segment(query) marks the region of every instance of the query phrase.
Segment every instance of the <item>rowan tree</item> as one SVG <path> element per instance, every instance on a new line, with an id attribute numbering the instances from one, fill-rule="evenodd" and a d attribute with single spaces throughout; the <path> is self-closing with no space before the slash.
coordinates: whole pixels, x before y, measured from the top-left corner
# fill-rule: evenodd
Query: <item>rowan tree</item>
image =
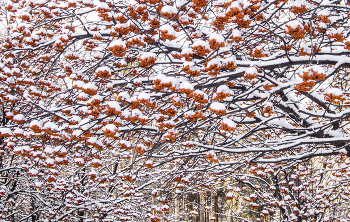
<path id="1" fill-rule="evenodd" d="M 133 1 L 103 0 L 10 0 L 3 8 L 2 15 L 6 30 L 2 32 L 0 50 L 0 99 L 1 103 L 0 152 L 0 220 L 9 221 L 298 221 L 350 221 L 349 206 L 349 123 L 350 37 L 349 26 L 350 6 L 346 1 L 232 0 L 137 0 Z"/>

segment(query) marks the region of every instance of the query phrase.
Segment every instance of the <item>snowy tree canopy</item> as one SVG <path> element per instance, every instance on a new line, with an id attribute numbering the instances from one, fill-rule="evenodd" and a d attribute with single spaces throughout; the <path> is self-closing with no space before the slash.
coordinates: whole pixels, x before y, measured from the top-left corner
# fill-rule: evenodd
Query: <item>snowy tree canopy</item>
<path id="1" fill-rule="evenodd" d="M 264 0 L 164 0 L 10 0 L 1 7 L 1 21 L 4 26 L 0 39 L 0 221 L 262 221 L 350 221 L 349 203 L 350 169 L 350 139 L 349 135 L 350 107 L 350 31 L 349 27 L 350 5 L 345 1 Z"/>

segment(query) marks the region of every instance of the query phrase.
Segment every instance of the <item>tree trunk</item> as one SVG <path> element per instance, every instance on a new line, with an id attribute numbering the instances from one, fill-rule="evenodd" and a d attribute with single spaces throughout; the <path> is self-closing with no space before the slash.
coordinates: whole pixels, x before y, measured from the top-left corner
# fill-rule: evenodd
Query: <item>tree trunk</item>
<path id="1" fill-rule="evenodd" d="M 203 193 L 200 193 L 199 196 L 199 220 L 200 222 L 204 222 L 206 221 L 205 214 L 205 197 Z"/>
<path id="2" fill-rule="evenodd" d="M 188 219 L 188 211 L 187 202 L 187 198 L 188 194 L 184 194 L 183 197 L 183 209 L 182 211 L 185 215 L 185 221 L 188 221 L 189 217 Z"/>
<path id="3" fill-rule="evenodd" d="M 215 194 L 212 194 L 211 197 L 211 209 L 212 213 L 211 214 L 211 218 L 215 218 L 215 221 L 218 222 L 218 213 L 217 215 L 218 211 L 218 196 L 215 192 Z"/>
<path id="4" fill-rule="evenodd" d="M 179 220 L 180 205 L 180 198 L 181 197 L 177 196 L 175 198 L 175 220 Z"/>

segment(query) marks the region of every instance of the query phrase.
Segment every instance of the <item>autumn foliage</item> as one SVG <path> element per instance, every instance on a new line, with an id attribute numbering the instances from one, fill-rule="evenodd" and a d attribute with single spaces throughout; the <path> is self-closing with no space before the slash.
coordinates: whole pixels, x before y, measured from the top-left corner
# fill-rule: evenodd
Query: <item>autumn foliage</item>
<path id="1" fill-rule="evenodd" d="M 149 0 L 122 1 L 112 0 L 55 0 L 49 1 L 9 0 L 1 8 L 2 29 L 0 42 L 0 221 L 298 221 L 349 221 L 350 179 L 349 95 L 350 35 L 349 27 L 350 5 L 345 1 L 328 1 L 276 0 L 272 1 L 210 0 L 169 1 Z"/>

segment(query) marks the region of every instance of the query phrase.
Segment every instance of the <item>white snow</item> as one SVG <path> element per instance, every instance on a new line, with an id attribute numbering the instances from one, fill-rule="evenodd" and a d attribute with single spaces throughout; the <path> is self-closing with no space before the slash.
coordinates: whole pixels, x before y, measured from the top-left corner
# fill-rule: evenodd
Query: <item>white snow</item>
<path id="1" fill-rule="evenodd" d="M 193 54 L 193 50 L 190 48 L 183 48 L 181 52 L 181 54 Z"/>
<path id="2" fill-rule="evenodd" d="M 163 6 L 161 12 L 164 13 L 176 14 L 178 10 L 174 7 L 169 5 L 165 5 L 167 6 Z"/>
<path id="3" fill-rule="evenodd" d="M 176 35 L 175 31 L 173 27 L 167 24 L 165 25 L 163 25 L 158 29 L 162 31 L 167 31 L 167 35 L 168 34 L 175 36 Z"/>
<path id="4" fill-rule="evenodd" d="M 301 7 L 303 4 L 305 7 L 306 3 L 304 0 L 294 0 L 296 1 L 292 1 L 291 6 L 297 7 Z"/>
<path id="5" fill-rule="evenodd" d="M 119 144 L 122 144 L 126 146 L 127 147 L 131 147 L 132 145 L 130 141 L 122 140 L 120 140 Z"/>
<path id="6" fill-rule="evenodd" d="M 25 115 L 19 114 L 18 114 L 14 116 L 13 119 L 19 121 L 24 121 L 27 119 L 23 116 Z"/>
<path id="7" fill-rule="evenodd" d="M 332 94 L 335 96 L 339 96 L 344 94 L 343 93 L 339 88 L 329 88 L 327 91 L 327 93 Z"/>
<path id="8" fill-rule="evenodd" d="M 227 85 L 222 85 L 217 88 L 217 93 L 222 93 L 229 94 L 230 93 L 230 89 L 229 88 Z"/>
<path id="9" fill-rule="evenodd" d="M 121 47 L 126 48 L 126 46 L 125 41 L 123 41 L 119 39 L 117 40 L 115 40 L 112 42 L 111 43 L 109 46 L 110 47 L 119 46 L 123 46 Z"/>
<path id="10" fill-rule="evenodd" d="M 48 122 L 44 124 L 43 128 L 45 129 L 49 129 L 54 131 L 58 130 L 58 126 L 54 123 L 52 122 Z"/>
<path id="11" fill-rule="evenodd" d="M 47 155 L 51 155 L 54 151 L 54 149 L 52 147 L 48 146 L 46 147 L 45 147 L 44 151 Z"/>
<path id="12" fill-rule="evenodd" d="M 224 37 L 220 34 L 212 33 L 214 34 L 211 34 L 209 38 L 210 40 L 214 39 L 218 42 L 221 43 L 225 42 L 225 41 Z"/>
<path id="13" fill-rule="evenodd" d="M 125 91 L 120 93 L 119 92 L 118 97 L 122 97 L 125 101 L 130 101 L 130 95 L 126 92 Z"/>
<path id="14" fill-rule="evenodd" d="M 142 59 L 146 59 L 151 57 L 156 58 L 157 58 L 157 55 L 155 53 L 151 52 L 142 52 L 141 54 L 140 52 L 139 58 Z"/>
<path id="15" fill-rule="evenodd" d="M 30 127 L 34 126 L 38 126 L 40 129 L 42 126 L 42 125 L 41 121 L 36 120 L 32 120 L 30 124 Z"/>
<path id="16" fill-rule="evenodd" d="M 17 128 L 12 132 L 15 134 L 23 134 L 24 132 L 24 130 L 19 128 Z"/>
<path id="17" fill-rule="evenodd" d="M 230 9 L 233 8 L 239 8 L 237 9 L 242 10 L 242 8 L 239 1 L 233 1 L 229 7 Z"/>
<path id="18" fill-rule="evenodd" d="M 201 46 L 206 47 L 204 48 L 210 50 L 210 46 L 208 42 L 201 40 L 197 40 L 193 43 L 192 48 L 194 47 Z"/>
<path id="19" fill-rule="evenodd" d="M 138 96 L 138 99 L 143 100 L 149 100 L 150 99 L 150 95 L 149 94 L 145 92 L 141 92 Z"/>
<path id="20" fill-rule="evenodd" d="M 211 60 L 207 63 L 207 67 L 213 66 L 217 65 L 219 68 L 222 64 L 222 59 L 220 58 L 215 58 Z"/>
<path id="21" fill-rule="evenodd" d="M 103 131 L 106 130 L 108 130 L 112 132 L 116 132 L 117 131 L 117 127 L 115 125 L 111 124 L 107 124 L 107 125 L 103 127 Z"/>
<path id="22" fill-rule="evenodd" d="M 258 74 L 258 70 L 254 67 L 249 67 L 251 68 L 246 69 L 245 73 L 250 74 Z"/>
<path id="23" fill-rule="evenodd" d="M 67 153 L 67 151 L 65 147 L 61 146 L 57 146 L 56 148 L 55 146 L 55 150 L 54 148 L 55 152 L 62 153 Z"/>
<path id="24" fill-rule="evenodd" d="M 50 158 L 47 158 L 45 162 L 45 164 L 50 165 L 54 165 L 55 162 L 54 159 Z"/>
<path id="25" fill-rule="evenodd" d="M 76 52 L 68 51 L 70 52 L 66 52 L 65 55 L 65 57 L 73 56 L 79 58 L 79 54 Z"/>
<path id="26" fill-rule="evenodd" d="M 88 89 L 97 90 L 97 86 L 94 84 L 90 82 L 85 84 L 81 87 L 84 89 Z"/>
<path id="27" fill-rule="evenodd" d="M 132 111 L 132 115 L 130 116 L 134 117 L 143 118 L 143 116 L 142 112 L 138 109 L 133 109 Z"/>
<path id="28" fill-rule="evenodd" d="M 302 24 L 297 20 L 293 20 L 291 21 L 290 21 L 286 24 L 289 26 L 293 29 L 297 29 L 299 25 L 301 28 L 302 26 Z"/>
<path id="29" fill-rule="evenodd" d="M 194 87 L 191 83 L 187 82 L 182 82 L 180 85 L 180 89 L 185 89 L 194 90 Z"/>
<path id="30" fill-rule="evenodd" d="M 104 2 L 97 2 L 96 4 L 97 8 L 106 9 L 110 9 L 110 7 L 108 6 L 109 5 Z"/>
<path id="31" fill-rule="evenodd" d="M 93 159 L 91 162 L 91 164 L 96 164 L 94 163 L 102 164 L 100 159 Z"/>
<path id="32" fill-rule="evenodd" d="M 318 10 L 317 15 L 321 15 L 328 16 L 330 15 L 330 13 L 328 9 L 324 9 L 319 11 Z"/>
<path id="33" fill-rule="evenodd" d="M 232 128 L 235 128 L 236 127 L 236 123 L 229 119 L 226 118 L 222 120 L 222 122 Z"/>
<path id="34" fill-rule="evenodd" d="M 121 108 L 119 103 L 115 101 L 109 101 L 107 104 L 109 107 L 115 109 L 117 111 L 121 111 Z"/>
<path id="35" fill-rule="evenodd" d="M 33 168 L 29 170 L 29 173 L 33 175 L 36 175 L 40 172 L 36 169 Z"/>
<path id="36" fill-rule="evenodd" d="M 105 66 L 101 67 L 98 68 L 98 70 L 97 68 L 95 72 L 98 73 L 96 72 L 103 71 L 101 72 L 108 71 L 106 72 L 111 73 L 111 69 L 109 67 Z"/>
<path id="37" fill-rule="evenodd" d="M 12 132 L 10 128 L 0 128 L 0 134 L 7 135 L 5 134 L 12 135 Z"/>
<path id="38" fill-rule="evenodd" d="M 224 103 L 214 102 L 210 105 L 210 108 L 213 110 L 218 110 L 218 111 L 222 110 L 226 110 L 225 104 Z"/>
<path id="39" fill-rule="evenodd" d="M 82 158 L 75 158 L 74 162 L 82 164 L 86 161 Z"/>

